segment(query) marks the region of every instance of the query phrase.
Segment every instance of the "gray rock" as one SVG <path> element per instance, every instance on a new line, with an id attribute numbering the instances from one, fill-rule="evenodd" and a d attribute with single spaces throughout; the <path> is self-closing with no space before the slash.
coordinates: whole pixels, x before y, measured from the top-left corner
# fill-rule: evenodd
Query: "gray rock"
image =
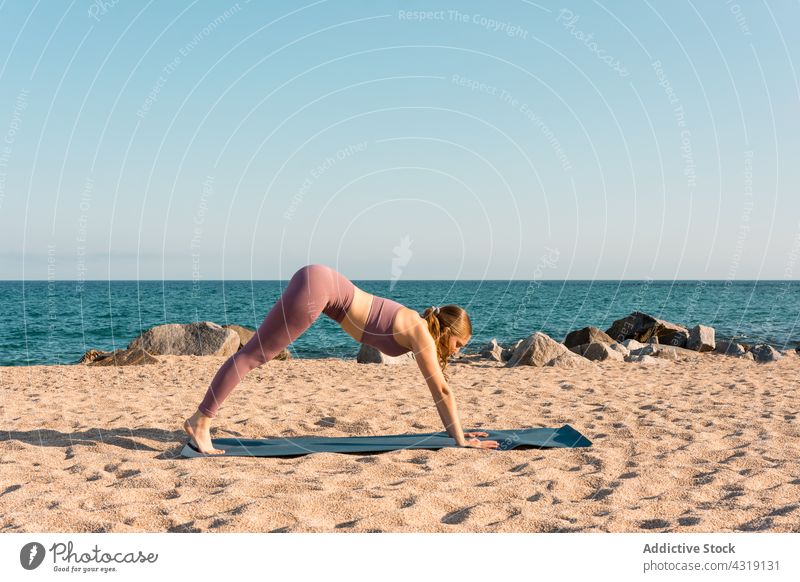
<path id="1" fill-rule="evenodd" d="M 689 337 L 686 346 L 689 349 L 704 352 L 712 351 L 716 348 L 715 337 L 715 332 L 714 328 L 707 326 L 698 324 L 689 330 Z"/>
<path id="2" fill-rule="evenodd" d="M 503 348 L 501 356 L 503 362 L 508 361 L 513 355 L 517 348 L 521 345 L 524 340 L 519 340 L 512 345 Z"/>
<path id="3" fill-rule="evenodd" d="M 544 333 L 536 332 L 519 344 L 512 356 L 505 365 L 505 367 L 513 367 L 519 365 L 530 365 L 534 366 L 557 365 L 565 366 L 570 364 L 581 365 L 570 358 L 577 358 L 586 359 L 571 352 L 562 344 L 554 340 Z M 553 360 L 564 356 L 555 364 L 548 364 Z"/>
<path id="4" fill-rule="evenodd" d="M 670 345 L 676 347 L 685 348 L 690 334 L 686 328 L 680 328 L 682 329 L 668 330 L 660 333 L 657 337 L 660 344 L 665 345 Z"/>
<path id="5" fill-rule="evenodd" d="M 415 362 L 416 360 L 413 350 L 397 356 L 388 356 L 372 346 L 366 344 L 362 344 L 355 360 L 359 363 L 374 363 L 390 365 L 401 365 Z"/>
<path id="6" fill-rule="evenodd" d="M 569 348 L 571 351 L 591 361 L 602 361 L 607 360 L 624 361 L 624 357 L 622 353 L 613 349 L 608 344 L 599 342 L 593 342 Z"/>
<path id="7" fill-rule="evenodd" d="M 657 344 L 650 344 L 648 343 L 639 348 L 629 350 L 629 356 L 638 356 L 649 355 L 653 356 L 657 352 L 658 348 Z"/>
<path id="8" fill-rule="evenodd" d="M 695 359 L 701 357 L 698 352 L 674 346 L 662 344 L 648 344 L 641 348 L 629 351 L 631 356 L 651 356 L 664 359 L 677 360 Z"/>
<path id="9" fill-rule="evenodd" d="M 136 338 L 128 345 L 128 349 L 141 349 L 156 355 L 231 356 L 238 350 L 240 343 L 240 336 L 231 329 L 225 329 L 213 322 L 206 321 L 187 324 L 168 324 L 155 326 L 149 329 Z"/>
<path id="10" fill-rule="evenodd" d="M 547 362 L 544 366 L 551 366 L 563 368 L 586 368 L 597 367 L 594 363 L 587 359 L 571 352 L 568 351 Z"/>
<path id="11" fill-rule="evenodd" d="M 753 356 L 754 360 L 758 362 L 766 362 L 775 361 L 783 357 L 779 351 L 767 344 L 756 344 L 749 351 Z"/>
<path id="12" fill-rule="evenodd" d="M 622 354 L 623 357 L 630 356 L 630 351 L 625 345 L 615 342 L 608 346 L 613 350 L 614 350 Z M 632 342 L 636 340 L 627 340 Z"/>
<path id="13" fill-rule="evenodd" d="M 122 366 L 135 365 L 156 364 L 159 360 L 149 353 L 144 350 L 137 348 L 121 350 L 121 349 L 110 352 L 100 352 L 93 350 L 91 351 L 96 352 L 96 357 L 92 360 L 85 363 L 90 366 Z"/>
<path id="14" fill-rule="evenodd" d="M 572 348 L 581 345 L 595 343 L 601 343 L 610 344 L 614 342 L 612 338 L 604 332 L 596 327 L 589 326 L 584 328 L 570 332 L 566 337 L 563 343 L 567 348 Z"/>
<path id="15" fill-rule="evenodd" d="M 82 364 L 88 364 L 93 362 L 98 359 L 106 357 L 112 354 L 112 352 L 94 349 L 91 349 L 84 353 L 84 354 L 77 363 Z"/>
<path id="16" fill-rule="evenodd" d="M 715 341 L 716 345 L 714 351 L 716 353 L 738 357 L 742 357 L 746 352 L 745 348 L 739 343 L 723 340 Z"/>
<path id="17" fill-rule="evenodd" d="M 222 326 L 224 330 L 225 329 L 230 329 L 238 334 L 240 339 L 240 344 L 238 348 L 239 349 L 245 345 L 255 334 L 255 330 L 251 328 L 246 327 L 234 324 L 227 324 Z"/>
<path id="18" fill-rule="evenodd" d="M 646 344 L 637 341 L 633 339 L 628 339 L 621 342 L 621 345 L 630 351 L 633 350 L 639 349 L 645 346 Z"/>
<path id="19" fill-rule="evenodd" d="M 636 355 L 632 354 L 628 357 L 624 359 L 628 362 L 649 365 L 664 365 L 668 363 L 665 360 L 656 358 L 652 356 L 648 355 Z"/>
<path id="20" fill-rule="evenodd" d="M 639 311 L 635 311 L 627 316 L 613 322 L 606 332 L 614 341 L 622 342 L 626 339 L 634 339 L 641 342 L 646 342 L 652 337 L 657 337 L 660 344 L 667 344 L 679 347 L 685 346 L 689 336 L 688 330 L 683 326 L 662 320 Z"/>
<path id="21" fill-rule="evenodd" d="M 488 358 L 494 361 L 501 362 L 503 361 L 502 357 L 503 349 L 498 343 L 494 337 L 491 341 L 482 348 L 481 348 L 479 352 L 482 357 Z"/>

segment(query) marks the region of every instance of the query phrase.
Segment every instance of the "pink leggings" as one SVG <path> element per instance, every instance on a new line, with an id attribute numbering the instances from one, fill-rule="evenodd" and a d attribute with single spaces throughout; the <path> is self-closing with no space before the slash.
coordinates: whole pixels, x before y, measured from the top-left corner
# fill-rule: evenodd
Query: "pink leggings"
<path id="1" fill-rule="evenodd" d="M 214 418 L 221 404 L 249 371 L 271 360 L 305 331 L 323 312 L 340 324 L 353 301 L 355 287 L 351 281 L 331 268 L 320 264 L 310 264 L 295 272 L 281 296 L 269 312 L 251 339 L 237 352 L 224 362 L 213 379 L 198 409 L 206 416 Z"/>

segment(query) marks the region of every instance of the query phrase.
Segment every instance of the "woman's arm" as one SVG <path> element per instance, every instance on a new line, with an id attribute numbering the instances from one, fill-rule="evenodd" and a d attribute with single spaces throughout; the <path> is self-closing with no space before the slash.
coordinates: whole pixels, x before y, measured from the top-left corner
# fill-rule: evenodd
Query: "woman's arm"
<path id="1" fill-rule="evenodd" d="M 466 440 L 461 425 L 455 398 L 445 379 L 437 360 L 435 344 L 427 333 L 427 339 L 423 337 L 415 344 L 419 348 L 414 350 L 416 361 L 424 377 L 434 399 L 440 417 L 449 436 L 455 439 L 458 446 L 466 446 Z"/>
<path id="2" fill-rule="evenodd" d="M 454 439 L 459 446 L 465 446 L 466 442 L 461 425 L 454 394 L 445 383 L 445 386 L 440 389 L 435 391 L 431 389 L 439 415 L 446 429 L 449 436 Z"/>

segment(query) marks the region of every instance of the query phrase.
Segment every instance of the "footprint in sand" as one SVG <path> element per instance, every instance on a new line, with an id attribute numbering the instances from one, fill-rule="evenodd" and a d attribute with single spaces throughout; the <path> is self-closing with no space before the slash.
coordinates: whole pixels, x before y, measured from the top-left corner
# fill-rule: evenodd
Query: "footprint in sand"
<path id="1" fill-rule="evenodd" d="M 314 424 L 322 427 L 331 427 L 335 426 L 336 422 L 336 418 L 331 416 L 327 416 L 320 419 Z"/>
<path id="2" fill-rule="evenodd" d="M 740 496 L 744 496 L 745 495 L 744 491 L 743 491 L 739 489 L 735 489 L 737 490 L 732 490 L 728 492 L 725 496 L 721 498 L 721 501 L 723 501 L 735 498 Z"/>
<path id="3" fill-rule="evenodd" d="M 248 502 L 239 505 L 231 510 L 225 512 L 234 515 L 240 515 L 244 513 L 247 508 L 255 502 Z"/>
<path id="4" fill-rule="evenodd" d="M 487 524 L 489 526 L 493 526 L 498 525 L 513 518 L 521 514 L 521 510 L 515 508 L 510 510 L 508 514 L 505 518 L 494 521 Z"/>
<path id="5" fill-rule="evenodd" d="M 714 481 L 714 476 L 719 470 L 715 469 L 708 472 L 701 472 L 696 474 L 692 476 L 693 481 L 695 485 L 703 485 L 708 484 Z"/>
<path id="6" fill-rule="evenodd" d="M 609 488 L 601 488 L 593 494 L 586 497 L 585 500 L 594 501 L 602 501 L 613 493 L 613 489 Z"/>
<path id="7" fill-rule="evenodd" d="M 475 506 L 469 506 L 461 509 L 450 512 L 443 516 L 440 521 L 443 523 L 451 525 L 455 525 L 463 523 L 469 516 L 471 509 Z"/>
<path id="8" fill-rule="evenodd" d="M 734 529 L 749 532 L 769 530 L 773 524 L 773 519 L 770 517 L 760 517 L 744 523 Z"/>
<path id="9" fill-rule="evenodd" d="M 595 468 L 595 472 L 601 472 L 604 467 L 604 463 L 600 458 L 594 457 L 586 453 L 582 453 L 582 458 L 583 462 L 588 464 Z"/>
<path id="10" fill-rule="evenodd" d="M 21 489 L 22 486 L 18 484 L 14 485 L 12 485 L 8 487 L 1 493 L 0 492 L 0 497 L 17 490 Z"/>
<path id="11" fill-rule="evenodd" d="M 670 522 L 662 519 L 651 519 L 640 522 L 639 527 L 643 529 L 659 529 L 666 528 L 670 526 Z"/>
<path id="12" fill-rule="evenodd" d="M 768 516 L 780 516 L 787 515 L 791 513 L 800 506 L 797 504 L 790 504 L 777 509 L 768 514 Z"/>
<path id="13" fill-rule="evenodd" d="M 181 524 L 177 524 L 172 526 L 167 529 L 167 532 L 172 533 L 198 533 L 203 531 L 196 527 L 193 527 L 195 522 L 193 520 Z"/>
<path id="14" fill-rule="evenodd" d="M 733 459 L 745 456 L 747 454 L 743 451 L 738 451 L 721 461 L 719 462 L 727 464 L 728 463 Z"/>
<path id="15" fill-rule="evenodd" d="M 121 472 L 117 474 L 117 477 L 121 479 L 132 477 L 140 474 L 142 472 L 139 470 L 134 469 L 130 469 Z"/>

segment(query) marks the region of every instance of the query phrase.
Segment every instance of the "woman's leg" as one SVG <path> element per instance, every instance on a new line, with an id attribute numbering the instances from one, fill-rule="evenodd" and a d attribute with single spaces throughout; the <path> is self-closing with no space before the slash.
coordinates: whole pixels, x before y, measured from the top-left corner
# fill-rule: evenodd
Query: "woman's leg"
<path id="1" fill-rule="evenodd" d="M 221 404 L 249 371 L 269 361 L 296 339 L 318 318 L 331 296 L 332 271 L 323 265 L 312 264 L 304 266 L 293 275 L 282 295 L 269 312 L 252 338 L 223 364 L 214 377 L 198 410 L 208 417 L 214 418 Z"/>

